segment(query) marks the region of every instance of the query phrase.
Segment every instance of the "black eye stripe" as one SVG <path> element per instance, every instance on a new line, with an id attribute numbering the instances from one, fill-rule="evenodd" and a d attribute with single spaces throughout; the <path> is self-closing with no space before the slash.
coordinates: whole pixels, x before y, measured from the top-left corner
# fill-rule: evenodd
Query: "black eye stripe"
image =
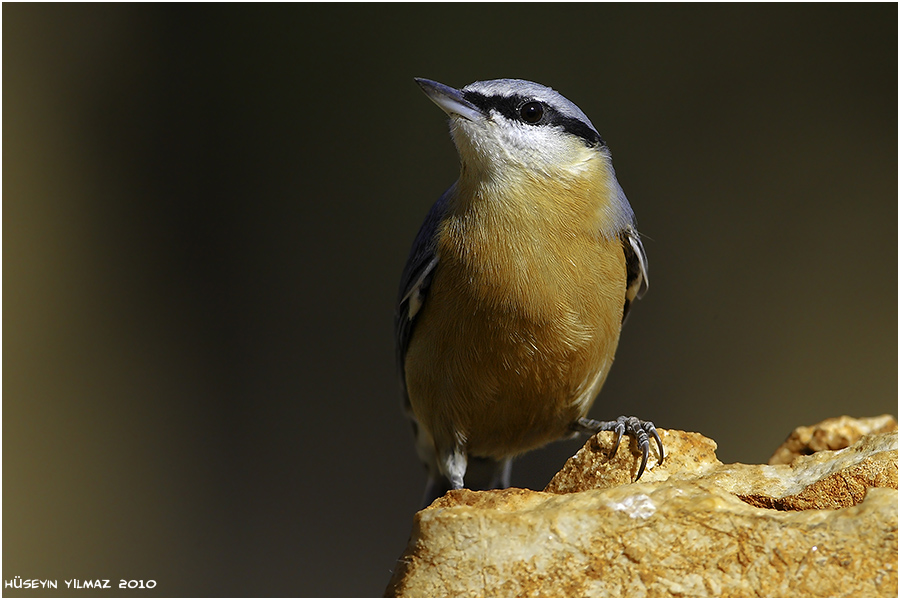
<path id="1" fill-rule="evenodd" d="M 518 95 L 506 96 L 495 95 L 489 96 L 473 91 L 463 91 L 463 97 L 477 107 L 486 112 L 494 110 L 509 120 L 525 122 L 519 111 L 525 104 L 536 101 L 535 99 Z M 557 126 L 562 128 L 567 132 L 580 138 L 590 147 L 605 146 L 605 142 L 590 126 L 578 119 L 561 114 L 551 106 L 545 103 L 541 102 L 544 109 L 543 117 L 532 125 L 541 126 Z"/>

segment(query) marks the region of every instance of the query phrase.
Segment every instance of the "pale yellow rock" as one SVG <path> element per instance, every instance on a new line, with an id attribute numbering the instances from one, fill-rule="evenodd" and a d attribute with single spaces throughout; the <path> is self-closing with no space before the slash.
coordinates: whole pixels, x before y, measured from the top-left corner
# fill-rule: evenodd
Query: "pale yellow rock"
<path id="1" fill-rule="evenodd" d="M 544 493 L 513 489 L 487 492 L 454 491 L 417 514 L 409 546 L 398 564 L 386 594 L 409 596 L 897 596 L 897 490 L 897 433 L 866 436 L 845 450 L 802 457 L 790 465 L 722 465 L 715 457 L 715 443 L 697 434 L 661 430 L 668 457 L 645 473 L 639 483 L 629 483 L 636 465 L 634 448 L 621 448 L 611 461 L 606 455 L 613 439 L 603 434 L 591 440 L 565 466 Z M 854 486 L 825 485 L 821 482 L 851 481 L 847 474 L 866 472 L 856 481 L 863 491 L 847 491 Z M 827 506 L 847 506 L 832 510 L 809 509 L 821 497 Z M 759 507 L 766 502 L 785 511 Z"/>
<path id="2" fill-rule="evenodd" d="M 632 483 L 639 467 L 638 451 L 632 438 L 623 438 L 615 456 L 609 458 L 609 450 L 613 447 L 616 435 L 611 432 L 602 432 L 590 438 L 580 450 L 569 460 L 543 491 L 565 493 L 612 487 Z M 641 478 L 642 482 L 664 481 L 674 474 L 686 474 L 699 475 L 719 468 L 723 465 L 715 456 L 716 442 L 697 433 L 658 429 L 666 454 L 665 460 L 660 465 L 655 443 L 651 442 L 651 450 L 647 468 Z"/>
<path id="3" fill-rule="evenodd" d="M 847 509 L 786 512 L 755 508 L 729 495 L 716 494 L 691 483 L 670 486 L 642 484 L 564 495 L 533 492 L 523 497 L 496 492 L 451 492 L 458 506 L 423 510 L 417 517 L 413 543 L 388 591 L 391 596 L 569 596 L 897 596 L 897 491 L 873 488 L 863 503 Z"/>
<path id="4" fill-rule="evenodd" d="M 671 481 L 691 481 L 705 487 L 714 487 L 733 494 L 755 506 L 785 510 L 802 510 L 812 508 L 840 508 L 860 503 L 869 487 L 886 487 L 897 489 L 897 432 L 861 437 L 852 447 L 837 451 L 825 451 L 795 458 L 792 465 L 747 465 L 739 463 L 724 465 L 715 458 L 715 442 L 699 434 L 672 430 L 659 430 L 668 456 L 660 466 L 652 459 L 640 482 Z M 608 449 L 614 445 L 614 433 L 604 432 L 590 440 L 571 458 L 545 488 L 548 492 L 567 493 L 606 488 L 629 483 L 636 468 L 636 449 L 621 446 L 613 459 L 608 458 Z"/>
<path id="5" fill-rule="evenodd" d="M 777 476 L 768 477 L 763 481 L 719 481 L 722 488 L 736 494 L 743 500 L 757 506 L 782 510 L 796 510 L 838 508 L 855 505 L 862 501 L 870 488 L 878 487 L 898 489 L 898 435 L 896 430 L 889 433 L 863 436 L 850 447 L 836 451 L 821 451 L 809 456 L 799 456 L 789 465 L 730 465 L 730 467 L 744 467 L 745 471 L 758 469 L 760 473 L 773 474 L 769 469 L 777 470 Z"/>
<path id="6" fill-rule="evenodd" d="M 854 418 L 847 416 L 827 419 L 813 426 L 802 426 L 795 429 L 769 460 L 769 464 L 790 464 L 795 458 L 824 450 L 839 450 L 849 446 L 865 435 L 897 431 L 897 421 L 890 415 L 885 414 L 877 417 L 863 418 Z"/>

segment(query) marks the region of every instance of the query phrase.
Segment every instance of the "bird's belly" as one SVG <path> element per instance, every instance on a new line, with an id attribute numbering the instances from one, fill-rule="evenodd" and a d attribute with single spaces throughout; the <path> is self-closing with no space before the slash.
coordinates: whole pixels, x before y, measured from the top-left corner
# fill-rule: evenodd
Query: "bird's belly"
<path id="1" fill-rule="evenodd" d="M 593 249 L 586 264 L 576 264 L 573 269 L 546 269 L 546 258 L 529 270 L 529 265 L 502 273 L 485 269 L 474 269 L 466 262 L 443 258 L 434 275 L 428 298 L 417 321 L 406 357 L 406 376 L 410 402 L 420 424 L 430 431 L 438 448 L 462 442 L 470 455 L 504 458 L 538 447 L 566 435 L 570 424 L 587 411 L 609 372 L 619 337 L 624 300 L 625 272 L 620 242 L 613 240 L 608 248 Z"/>

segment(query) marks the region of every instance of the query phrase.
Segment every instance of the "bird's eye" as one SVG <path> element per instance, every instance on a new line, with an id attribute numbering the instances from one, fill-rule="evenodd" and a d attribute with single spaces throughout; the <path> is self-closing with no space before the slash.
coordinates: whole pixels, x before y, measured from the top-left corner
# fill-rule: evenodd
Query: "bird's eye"
<path id="1" fill-rule="evenodd" d="M 544 114 L 544 106 L 539 102 L 533 100 L 522 105 L 519 110 L 519 115 L 524 122 L 531 124 L 536 124 L 541 120 Z"/>

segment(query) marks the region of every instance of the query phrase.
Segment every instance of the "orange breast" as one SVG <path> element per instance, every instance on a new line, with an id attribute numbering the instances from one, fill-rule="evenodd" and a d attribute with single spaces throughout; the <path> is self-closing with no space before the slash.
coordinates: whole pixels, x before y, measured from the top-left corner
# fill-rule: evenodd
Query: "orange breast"
<path id="1" fill-rule="evenodd" d="M 625 259 L 620 239 L 600 235 L 590 218 L 579 224 L 558 215 L 548 221 L 543 216 L 523 225 L 521 214 L 469 211 L 454 215 L 442 226 L 438 240 L 439 260 L 426 301 L 419 314 L 405 361 L 407 384 L 411 405 L 421 425 L 431 432 L 437 447 L 447 447 L 463 439 L 470 455 L 504 458 L 518 454 L 564 436 L 570 423 L 587 411 L 609 372 L 619 338 L 625 292 Z"/>

